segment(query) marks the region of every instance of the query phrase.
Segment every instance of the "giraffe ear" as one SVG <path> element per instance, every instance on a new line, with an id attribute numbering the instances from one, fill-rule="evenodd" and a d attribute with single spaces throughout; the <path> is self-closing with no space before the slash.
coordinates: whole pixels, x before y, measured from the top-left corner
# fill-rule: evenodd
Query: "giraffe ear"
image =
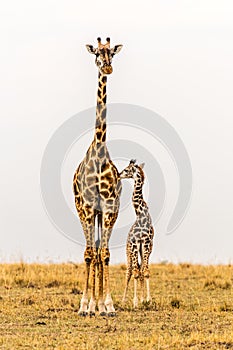
<path id="1" fill-rule="evenodd" d="M 114 55 L 118 53 L 119 53 L 123 46 L 124 45 L 115 45 L 111 50 L 111 54 Z"/>
<path id="2" fill-rule="evenodd" d="M 95 54 L 95 50 L 93 46 L 91 45 L 86 45 L 86 47 L 89 53 L 94 54 Z"/>
<path id="3" fill-rule="evenodd" d="M 136 163 L 136 159 L 131 159 L 130 162 L 130 164 L 135 164 Z"/>
<path id="4" fill-rule="evenodd" d="M 145 165 L 145 163 L 142 163 L 138 166 L 141 167 L 143 169 Z"/>

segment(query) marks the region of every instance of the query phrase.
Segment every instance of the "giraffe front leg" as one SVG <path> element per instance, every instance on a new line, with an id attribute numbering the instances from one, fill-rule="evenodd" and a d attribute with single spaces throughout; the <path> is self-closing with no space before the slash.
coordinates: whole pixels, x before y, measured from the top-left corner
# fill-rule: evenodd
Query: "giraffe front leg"
<path id="1" fill-rule="evenodd" d="M 80 308 L 78 314 L 80 316 L 87 316 L 88 312 L 88 286 L 90 271 L 90 267 L 92 258 L 93 250 L 91 247 L 87 247 L 84 254 L 84 258 L 86 265 L 86 272 L 85 281 L 85 285 L 83 293 L 80 304 Z"/>

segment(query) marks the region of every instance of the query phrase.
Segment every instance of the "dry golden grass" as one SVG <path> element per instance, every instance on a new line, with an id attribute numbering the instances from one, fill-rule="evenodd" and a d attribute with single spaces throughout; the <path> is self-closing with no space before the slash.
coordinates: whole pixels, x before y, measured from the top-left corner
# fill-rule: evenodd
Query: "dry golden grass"
<path id="1" fill-rule="evenodd" d="M 107 349 L 135 350 L 140 349 L 189 349 L 193 350 L 212 349 L 233 349 L 233 266 L 201 266 L 186 264 L 174 265 L 170 264 L 151 265 L 151 292 L 153 300 L 151 304 L 145 304 L 136 310 L 132 310 L 132 283 L 130 290 L 128 303 L 124 306 L 121 302 L 124 287 L 125 271 L 125 265 L 111 266 L 111 277 L 112 295 L 117 311 L 117 318 L 102 317 L 80 318 L 77 313 L 84 279 L 84 265 L 67 264 L 53 265 L 20 264 L 0 265 L 1 270 L 0 281 L 0 349 L 76 349 L 80 350 Z"/>

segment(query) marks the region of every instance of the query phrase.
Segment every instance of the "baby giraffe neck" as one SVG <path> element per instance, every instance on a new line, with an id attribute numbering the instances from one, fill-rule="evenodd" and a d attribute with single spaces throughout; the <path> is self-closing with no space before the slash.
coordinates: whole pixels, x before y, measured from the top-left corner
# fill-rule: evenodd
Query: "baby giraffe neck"
<path id="1" fill-rule="evenodd" d="M 143 196 L 142 188 L 143 184 L 142 179 L 139 177 L 138 176 L 135 180 L 134 185 L 133 198 L 133 203 L 136 214 L 139 214 L 141 210 L 142 204 L 144 203 Z"/>

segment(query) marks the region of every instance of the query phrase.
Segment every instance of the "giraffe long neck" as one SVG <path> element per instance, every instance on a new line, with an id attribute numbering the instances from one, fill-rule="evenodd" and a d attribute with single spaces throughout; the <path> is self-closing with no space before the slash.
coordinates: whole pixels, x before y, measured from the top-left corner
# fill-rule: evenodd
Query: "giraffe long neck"
<path id="1" fill-rule="evenodd" d="M 138 174 L 134 182 L 134 188 L 133 195 L 132 199 L 134 207 L 137 216 L 138 215 L 141 213 L 143 207 L 147 205 L 146 204 L 143 198 L 143 194 L 142 190 L 143 182 L 139 174 Z"/>
<path id="2" fill-rule="evenodd" d="M 96 116 L 95 135 L 95 139 L 96 143 L 104 143 L 106 140 L 106 111 L 107 113 L 106 102 L 107 96 L 106 91 L 107 77 L 99 72 L 98 79 L 97 103 L 96 110 Z"/>

